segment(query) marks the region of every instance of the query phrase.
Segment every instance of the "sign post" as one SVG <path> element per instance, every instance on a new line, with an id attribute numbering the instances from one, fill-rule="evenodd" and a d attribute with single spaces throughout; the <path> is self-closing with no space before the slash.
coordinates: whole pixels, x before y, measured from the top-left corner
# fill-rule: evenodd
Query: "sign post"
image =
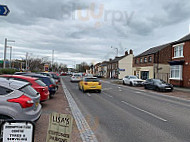
<path id="1" fill-rule="evenodd" d="M 8 7 L 5 5 L 0 5 L 0 16 L 7 16 L 8 15 L 10 11 Z"/>
<path id="2" fill-rule="evenodd" d="M 63 142 L 70 142 L 72 129 L 73 121 L 73 117 L 71 115 L 67 114 L 52 113 L 50 116 L 49 123 L 49 127 L 48 129 L 46 142 L 54 142 L 58 141 Z"/>

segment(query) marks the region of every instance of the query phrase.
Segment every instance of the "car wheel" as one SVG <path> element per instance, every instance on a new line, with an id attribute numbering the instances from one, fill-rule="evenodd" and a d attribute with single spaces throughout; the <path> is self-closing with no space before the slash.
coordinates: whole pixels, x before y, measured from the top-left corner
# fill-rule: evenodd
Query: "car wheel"
<path id="1" fill-rule="evenodd" d="M 161 91 L 159 87 L 157 87 L 154 89 L 158 92 L 160 92 Z"/>
<path id="2" fill-rule="evenodd" d="M 133 84 L 134 83 L 130 82 L 130 86 L 133 86 Z"/>
<path id="3" fill-rule="evenodd" d="M 85 93 L 86 92 L 82 86 L 82 92 Z"/>
<path id="4" fill-rule="evenodd" d="M 148 89 L 146 85 L 144 85 L 144 89 Z"/>
<path id="5" fill-rule="evenodd" d="M 125 81 L 123 79 L 123 85 L 125 85 Z"/>

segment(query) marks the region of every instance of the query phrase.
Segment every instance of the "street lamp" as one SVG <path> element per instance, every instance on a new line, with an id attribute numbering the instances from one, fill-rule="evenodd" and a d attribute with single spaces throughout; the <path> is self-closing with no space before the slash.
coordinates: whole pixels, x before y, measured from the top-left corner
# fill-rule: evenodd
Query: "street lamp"
<path id="1" fill-rule="evenodd" d="M 117 53 L 116 51 L 116 57 L 118 57 L 118 48 L 115 48 L 113 49 L 116 49 Z M 111 45 L 111 48 L 114 48 L 112 47 Z"/>
<path id="2" fill-rule="evenodd" d="M 4 70 L 6 67 L 6 62 L 5 64 L 6 58 L 7 44 L 9 42 L 16 42 L 13 40 L 9 40 L 6 38 L 5 39 L 4 53 L 4 59 L 3 66 Z"/>
<path id="3" fill-rule="evenodd" d="M 9 64 L 9 68 L 11 68 L 11 65 L 12 61 L 11 63 L 12 51 L 12 46 L 7 46 L 7 48 L 10 48 L 10 59 Z"/>

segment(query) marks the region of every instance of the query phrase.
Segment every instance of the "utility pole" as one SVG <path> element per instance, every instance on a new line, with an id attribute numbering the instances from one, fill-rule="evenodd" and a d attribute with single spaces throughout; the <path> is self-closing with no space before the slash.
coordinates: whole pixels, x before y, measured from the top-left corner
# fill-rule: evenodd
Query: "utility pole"
<path id="1" fill-rule="evenodd" d="M 7 42 L 16 42 L 13 40 L 7 40 L 7 38 L 5 38 L 5 42 L 4 51 L 4 59 L 3 66 L 4 70 L 6 67 L 6 63 L 4 62 L 6 62 L 6 58 L 7 46 Z"/>
<path id="2" fill-rule="evenodd" d="M 53 69 L 54 57 L 54 50 L 52 50 L 52 63 L 51 68 L 52 66 L 52 71 L 53 73 Z"/>
<path id="3" fill-rule="evenodd" d="M 28 52 L 26 52 L 26 70 L 28 70 Z"/>
<path id="4" fill-rule="evenodd" d="M 5 42 L 4 51 L 4 58 L 3 67 L 5 70 L 6 66 L 6 62 L 5 64 L 6 58 L 6 54 L 7 42 L 7 38 L 5 38 Z"/>

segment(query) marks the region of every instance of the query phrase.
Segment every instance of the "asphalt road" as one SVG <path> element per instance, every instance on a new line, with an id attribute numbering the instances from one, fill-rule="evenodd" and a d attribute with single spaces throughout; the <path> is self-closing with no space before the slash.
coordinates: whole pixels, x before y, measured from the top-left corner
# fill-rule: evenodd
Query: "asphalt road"
<path id="1" fill-rule="evenodd" d="M 69 77 L 64 77 L 63 80 L 67 88 L 76 102 L 94 132 L 99 142 L 190 142 L 190 101 L 186 101 L 181 99 L 174 98 L 144 90 L 136 90 L 136 88 L 132 87 L 114 84 L 107 82 L 102 83 L 103 88 L 101 94 L 95 93 L 83 93 L 79 91 L 77 83 L 71 83 Z"/>

